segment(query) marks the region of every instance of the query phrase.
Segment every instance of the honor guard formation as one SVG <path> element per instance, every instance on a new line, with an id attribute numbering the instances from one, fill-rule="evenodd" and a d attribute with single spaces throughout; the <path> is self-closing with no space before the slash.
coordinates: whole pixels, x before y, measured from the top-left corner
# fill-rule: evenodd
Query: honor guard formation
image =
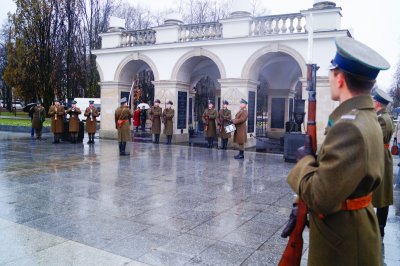
<path id="1" fill-rule="evenodd" d="M 387 221 L 389 206 L 393 204 L 393 160 L 389 145 L 394 130 L 397 135 L 398 128 L 394 129 L 386 106 L 393 100 L 383 91 L 374 87 L 379 72 L 390 67 L 387 61 L 375 51 L 363 44 L 349 37 L 336 38 L 337 51 L 328 70 L 331 100 L 339 102 L 338 107 L 331 113 L 327 122 L 324 141 L 315 154 L 308 138 L 305 145 L 297 151 L 297 163 L 292 169 L 287 178 L 288 184 L 297 195 L 293 205 L 297 207 L 301 201 L 307 206 L 310 231 L 308 265 L 382 265 L 382 240 L 385 234 L 385 226 Z M 239 149 L 235 159 L 244 159 L 244 153 L 247 136 L 248 102 L 241 98 L 239 111 L 233 116 L 228 101 L 223 100 L 223 106 L 219 112 L 214 108 L 214 103 L 210 100 L 201 118 L 204 125 L 204 135 L 209 149 L 213 148 L 215 139 L 220 138 L 219 150 L 226 150 L 231 137 Z M 144 106 L 133 111 L 128 107 L 128 98 L 121 98 L 119 107 L 115 111 L 115 127 L 118 133 L 119 155 L 124 156 L 130 155 L 126 150 L 127 142 L 132 141 L 130 120 L 134 119 L 133 130 L 145 129 L 147 113 Z M 65 115 L 69 117 L 68 130 L 72 143 L 77 143 L 80 123 L 79 116 L 82 113 L 75 100 L 66 111 L 57 98 L 49 109 L 48 116 L 51 120 L 51 129 L 54 135 L 53 143 L 58 144 L 63 136 Z M 166 145 L 171 145 L 173 139 L 175 110 L 173 102 L 167 99 L 164 110 L 160 105 L 160 100 L 156 99 L 148 114 L 152 123 L 151 130 L 154 144 L 159 144 L 162 127 Z M 85 110 L 88 144 L 94 144 L 97 119 L 101 113 L 94 107 L 94 101 L 89 101 L 89 105 Z M 46 118 L 46 112 L 40 101 L 33 108 L 32 126 L 36 133 L 36 138 L 41 140 L 43 123 Z M 298 213 L 294 210 L 282 235 L 292 237 Z M 279 265 L 296 265 L 283 263 Z"/>

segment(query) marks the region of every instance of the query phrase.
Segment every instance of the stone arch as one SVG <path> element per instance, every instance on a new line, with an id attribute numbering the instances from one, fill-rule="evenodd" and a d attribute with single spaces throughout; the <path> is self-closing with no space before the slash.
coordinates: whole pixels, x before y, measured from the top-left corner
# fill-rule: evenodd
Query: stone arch
<path id="1" fill-rule="evenodd" d="M 114 76 L 114 81 L 118 82 L 122 72 L 127 64 L 128 64 L 133 61 L 142 61 L 148 65 L 151 69 L 153 73 L 154 77 L 154 80 L 159 80 L 159 75 L 158 70 L 155 63 L 151 60 L 151 58 L 145 55 L 138 53 L 133 53 L 123 59 L 118 66 Z"/>
<path id="2" fill-rule="evenodd" d="M 99 74 L 100 82 L 104 82 L 104 75 L 102 70 L 100 66 L 97 62 L 96 60 L 96 64 L 97 70 Z"/>
<path id="3" fill-rule="evenodd" d="M 187 61 L 194 57 L 206 57 L 213 61 L 217 67 L 219 71 L 220 76 L 221 80 L 226 78 L 226 71 L 223 63 L 221 59 L 215 54 L 209 51 L 202 48 L 198 48 L 188 52 L 183 55 L 176 63 L 173 69 L 171 76 L 171 80 L 179 80 L 179 75 L 182 68 Z"/>
<path id="4" fill-rule="evenodd" d="M 254 70 L 257 66 L 257 62 L 260 58 L 269 53 L 275 53 L 279 52 L 284 53 L 292 57 L 296 61 L 300 68 L 302 73 L 302 77 L 306 77 L 307 70 L 306 67 L 306 62 L 301 54 L 297 51 L 285 45 L 279 44 L 273 44 L 264 47 L 258 50 L 250 56 L 250 57 L 246 62 L 243 68 L 241 76 L 244 79 L 254 79 L 255 76 L 258 76 L 258 72 Z"/>

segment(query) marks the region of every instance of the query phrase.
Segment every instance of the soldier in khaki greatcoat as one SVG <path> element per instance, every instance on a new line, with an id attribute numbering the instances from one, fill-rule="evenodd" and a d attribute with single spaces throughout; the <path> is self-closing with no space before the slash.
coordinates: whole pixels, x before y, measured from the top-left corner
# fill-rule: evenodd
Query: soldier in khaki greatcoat
<path id="1" fill-rule="evenodd" d="M 125 97 L 120 100 L 121 106 L 116 109 L 115 114 L 115 119 L 116 129 L 118 130 L 118 134 L 119 150 L 120 156 L 126 156 L 130 154 L 126 152 L 126 146 L 127 142 L 132 140 L 131 135 L 130 124 L 130 120 L 133 114 L 132 114 L 127 103 L 127 99 Z"/>
<path id="2" fill-rule="evenodd" d="M 157 99 L 154 102 L 154 106 L 151 108 L 150 113 L 152 123 L 152 127 L 151 130 L 153 135 L 154 133 L 154 142 L 152 143 L 159 144 L 160 135 L 161 131 L 161 123 L 162 109 L 159 105 L 161 100 Z"/>
<path id="3" fill-rule="evenodd" d="M 204 124 L 204 135 L 207 140 L 208 144 L 208 148 L 212 148 L 214 139 L 217 137 L 216 126 L 216 120 L 218 117 L 218 112 L 214 109 L 213 102 L 209 101 L 208 105 L 208 109 L 204 110 L 204 112 L 202 116 L 202 120 Z"/>
<path id="4" fill-rule="evenodd" d="M 221 139 L 221 149 L 222 149 L 226 150 L 228 145 L 228 141 L 231 137 L 231 133 L 227 133 L 225 129 L 225 126 L 227 126 L 232 123 L 231 122 L 232 117 L 231 116 L 231 112 L 228 108 L 229 102 L 225 100 L 223 103 L 223 108 L 219 111 L 218 118 L 218 123 L 220 127 L 219 134 L 219 135 Z"/>
<path id="5" fill-rule="evenodd" d="M 55 144 L 60 143 L 61 135 L 63 134 L 64 130 L 64 122 L 65 110 L 63 106 L 60 103 L 58 99 L 55 99 L 53 104 L 49 109 L 48 115 L 51 117 L 51 129 L 54 135 L 54 139 L 53 144 Z"/>
<path id="6" fill-rule="evenodd" d="M 316 158 L 308 146 L 298 150 L 298 162 L 289 174 L 288 182 L 292 189 L 304 200 L 310 211 L 310 237 L 309 244 L 308 265 L 382 265 L 381 244 L 377 219 L 372 204 L 372 194 L 379 185 L 384 175 L 384 160 L 383 135 L 374 108 L 370 93 L 379 71 L 390 67 L 387 61 L 369 47 L 349 37 L 336 38 L 337 54 L 331 62 L 329 77 L 330 90 L 332 100 L 339 101 L 340 105 L 332 112 L 329 118 L 325 138 Z"/>
<path id="7" fill-rule="evenodd" d="M 240 104 L 240 108 L 239 112 L 235 115 L 235 117 L 232 121 L 236 128 L 236 129 L 234 133 L 234 143 L 238 144 L 239 149 L 239 153 L 233 157 L 236 159 L 244 159 L 244 156 L 245 144 L 247 141 L 247 126 L 246 122 L 248 118 L 248 112 L 246 108 L 247 106 L 247 101 L 243 99 L 241 99 Z"/>
<path id="8" fill-rule="evenodd" d="M 32 124 L 32 128 L 34 128 L 36 132 L 36 139 L 41 140 L 42 134 L 43 123 L 45 120 L 46 115 L 46 111 L 44 107 L 41 105 L 41 101 L 37 101 L 37 105 L 33 107 L 32 106 L 33 111 Z"/>
<path id="9" fill-rule="evenodd" d="M 166 108 L 164 109 L 162 117 L 164 126 L 164 134 L 166 135 L 167 139 L 167 145 L 171 145 L 172 143 L 173 127 L 174 109 L 172 109 L 173 102 L 172 101 L 168 101 L 166 105 Z"/>
<path id="10" fill-rule="evenodd" d="M 389 206 L 393 204 L 393 161 L 391 153 L 389 149 L 391 137 L 393 133 L 393 124 L 390 116 L 386 108 L 386 107 L 393 99 L 383 91 L 379 89 L 376 89 L 373 95 L 374 107 L 377 113 L 378 117 L 378 121 L 381 127 L 383 135 L 384 149 L 384 156 L 385 170 L 383 178 L 381 183 L 378 188 L 374 191 L 373 196 L 372 202 L 374 207 L 377 208 L 376 212 L 378 220 L 380 233 L 383 240 L 384 235 L 384 229 L 386 225 L 389 210 Z"/>
<path id="11" fill-rule="evenodd" d="M 89 107 L 87 107 L 84 114 L 86 117 L 86 130 L 88 134 L 89 140 L 87 143 L 88 144 L 94 144 L 94 137 L 96 133 L 97 129 L 97 117 L 99 117 L 100 113 L 94 105 L 94 101 L 90 99 L 89 103 Z"/>
<path id="12" fill-rule="evenodd" d="M 79 114 L 81 114 L 81 110 L 76 105 L 77 101 L 73 100 L 71 106 L 66 112 L 69 116 L 69 130 L 71 137 L 71 142 L 74 144 L 78 143 L 77 142 L 78 135 L 79 131 L 79 125 L 80 123 Z"/>

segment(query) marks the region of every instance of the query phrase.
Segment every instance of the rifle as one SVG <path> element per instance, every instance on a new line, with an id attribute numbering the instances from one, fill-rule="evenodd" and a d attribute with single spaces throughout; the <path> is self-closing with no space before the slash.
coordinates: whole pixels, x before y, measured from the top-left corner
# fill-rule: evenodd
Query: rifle
<path id="1" fill-rule="evenodd" d="M 290 234 L 288 243 L 278 265 L 281 266 L 300 266 L 303 246 L 303 241 L 302 234 L 307 222 L 307 207 L 304 201 L 300 197 L 297 206 L 297 214 L 295 208 L 292 212 L 290 220 L 295 219 L 295 225 Z M 311 145 L 314 155 L 317 147 L 316 136 L 316 71 L 320 68 L 314 64 L 307 64 L 307 91 L 309 92 L 308 109 L 307 134 L 311 140 L 311 143 L 305 143 L 305 145 Z"/>
<path id="2" fill-rule="evenodd" d="M 204 114 L 206 115 L 203 115 L 203 117 L 206 122 L 205 121 L 204 131 L 208 131 L 209 118 L 208 114 Z"/>

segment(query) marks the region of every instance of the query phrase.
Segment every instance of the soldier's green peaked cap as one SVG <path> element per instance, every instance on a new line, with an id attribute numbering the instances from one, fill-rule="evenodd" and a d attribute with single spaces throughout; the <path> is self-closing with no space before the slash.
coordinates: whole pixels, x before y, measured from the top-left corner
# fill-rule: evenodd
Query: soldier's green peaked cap
<path id="1" fill-rule="evenodd" d="M 331 62 L 331 66 L 328 68 L 332 69 L 339 68 L 346 72 L 362 77 L 369 80 L 375 80 L 378 75 L 380 70 L 386 70 L 390 68 L 390 64 L 382 56 L 372 49 L 364 44 L 349 37 L 341 37 L 336 39 L 336 43 L 337 51 L 335 57 Z"/>
<path id="2" fill-rule="evenodd" d="M 94 100 L 89 100 L 89 104 L 94 104 Z"/>
<path id="3" fill-rule="evenodd" d="M 75 104 L 78 102 L 74 100 L 70 103 Z"/>
<path id="4" fill-rule="evenodd" d="M 127 102 L 127 101 L 126 97 L 123 97 L 120 101 L 121 104 L 123 104 Z"/>
<path id="5" fill-rule="evenodd" d="M 392 97 L 390 97 L 387 93 L 382 90 L 378 88 L 375 88 L 372 93 L 373 97 L 373 99 L 385 105 L 390 104 L 388 103 L 392 102 Z"/>
<path id="6" fill-rule="evenodd" d="M 240 103 L 247 104 L 249 103 L 245 100 L 243 99 L 242 99 L 241 99 Z"/>

